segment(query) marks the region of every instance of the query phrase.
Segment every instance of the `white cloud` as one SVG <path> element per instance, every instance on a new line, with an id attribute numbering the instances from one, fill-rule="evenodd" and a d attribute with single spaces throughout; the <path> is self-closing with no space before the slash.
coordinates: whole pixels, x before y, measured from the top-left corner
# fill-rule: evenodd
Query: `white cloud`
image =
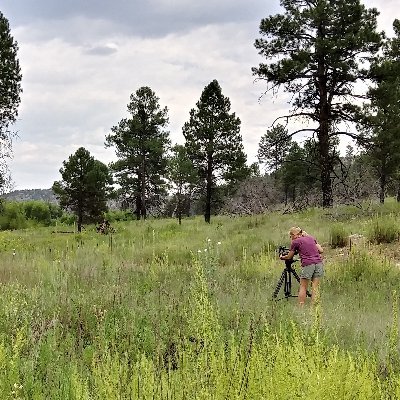
<path id="1" fill-rule="evenodd" d="M 252 41 L 247 32 L 249 26 L 228 24 L 223 26 L 211 25 L 193 30 L 183 35 L 171 34 L 165 37 L 143 39 L 124 35 L 114 36 L 107 41 L 94 43 L 93 48 L 112 47 L 116 51 L 100 57 L 87 52 L 88 45 L 83 46 L 57 39 L 41 42 L 25 42 L 20 45 L 20 62 L 23 67 L 24 90 L 20 112 L 19 133 L 24 140 L 23 144 L 16 142 L 14 149 L 15 160 L 20 160 L 20 153 L 26 151 L 26 141 L 40 141 L 62 146 L 62 151 L 57 152 L 58 159 L 53 168 L 58 170 L 71 148 L 70 143 L 78 141 L 89 150 L 103 146 L 106 135 L 112 126 L 117 124 L 121 118 L 127 116 L 126 107 L 130 95 L 141 86 L 149 85 L 160 99 L 160 104 L 169 108 L 171 138 L 173 142 L 183 142 L 181 131 L 184 122 L 188 119 L 190 109 L 194 107 L 206 85 L 215 78 L 220 82 L 224 94 L 231 99 L 233 111 L 241 118 L 244 141 L 253 147 L 264 130 L 263 126 L 271 117 L 266 113 L 262 116 L 258 115 L 261 106 L 257 103 L 260 89 L 254 86 L 250 68 L 257 63 L 257 55 L 252 46 Z M 21 181 L 19 170 L 24 168 L 22 162 L 13 161 L 12 168 L 17 187 L 24 187 L 32 183 Z M 29 36 L 25 31 L 19 31 L 22 37 Z M 47 180 L 41 186 L 48 187 L 51 182 Z M 30 165 L 29 169 L 33 175 L 35 171 Z M 97 151 L 100 156 L 104 153 Z"/>
<path id="2" fill-rule="evenodd" d="M 137 3 L 136 14 L 132 18 L 131 2 L 119 0 L 118 6 L 107 2 L 97 2 L 97 7 L 89 8 L 90 3 L 75 2 L 76 9 L 72 9 L 70 2 L 56 5 L 37 0 L 26 3 L 26 7 L 19 7 L 15 0 L 6 0 L 4 14 L 10 19 L 13 35 L 20 45 L 19 57 L 23 75 L 23 92 L 17 129 L 21 139 L 15 142 L 14 159 L 10 166 L 17 188 L 48 188 L 59 176 L 58 171 L 64 161 L 82 145 L 101 161 L 107 163 L 114 158 L 112 150 L 104 148 L 105 135 L 127 114 L 126 108 L 130 95 L 142 86 L 150 86 L 160 99 L 160 105 L 169 108 L 171 140 L 175 142 L 183 142 L 181 130 L 206 85 L 214 79 L 219 81 L 224 95 L 231 99 L 232 109 L 242 121 L 242 134 L 249 161 L 255 160 L 259 140 L 276 117 L 288 113 L 287 97 L 282 94 L 275 98 L 265 97 L 259 103 L 259 97 L 267 87 L 261 82 L 255 84 L 250 68 L 263 61 L 252 44 L 257 37 L 260 19 L 277 11 L 278 1 L 265 5 L 265 0 L 218 0 L 212 8 L 207 2 L 155 0 L 149 3 Z M 386 28 L 397 11 L 395 1 L 369 0 L 365 4 L 381 9 L 380 25 Z M 190 21 L 196 13 L 196 21 Z"/>
<path id="3" fill-rule="evenodd" d="M 367 8 L 375 8 L 381 13 L 378 17 L 378 29 L 386 32 L 388 36 L 392 36 L 393 32 L 392 25 L 395 18 L 400 18 L 399 13 L 399 5 L 398 0 L 364 0 L 363 4 L 364 3 Z"/>

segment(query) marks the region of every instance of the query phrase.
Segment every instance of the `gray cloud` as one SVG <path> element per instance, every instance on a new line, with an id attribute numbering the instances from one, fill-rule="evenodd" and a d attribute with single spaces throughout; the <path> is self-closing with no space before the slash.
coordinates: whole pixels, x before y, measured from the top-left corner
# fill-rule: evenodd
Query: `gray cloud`
<path id="1" fill-rule="evenodd" d="M 10 15 L 11 23 L 15 26 L 31 24 L 40 21 L 52 21 L 57 23 L 63 20 L 73 20 L 77 18 L 82 18 L 91 20 L 108 21 L 112 27 L 114 32 L 150 37 L 163 36 L 175 32 L 183 32 L 206 24 L 237 23 L 257 19 L 261 16 L 265 16 L 267 12 L 275 12 L 278 8 L 278 2 L 269 2 L 268 6 L 265 1 L 255 0 L 215 0 L 209 2 L 194 0 L 178 0 L 174 1 L 164 0 L 85 0 L 69 0 L 58 2 L 51 0 L 26 0 L 22 2 L 14 0 L 3 0 L 3 12 Z M 59 35 L 65 33 L 60 30 Z"/>
<path id="2" fill-rule="evenodd" d="M 150 86 L 160 99 L 160 105 L 169 109 L 171 139 L 175 143 L 183 142 L 182 128 L 205 86 L 214 79 L 218 80 L 225 96 L 230 98 L 233 110 L 242 121 L 242 134 L 249 161 L 255 161 L 259 140 L 276 117 L 287 113 L 287 97 L 281 94 L 273 98 L 266 96 L 260 102 L 259 97 L 266 88 L 263 82 L 254 83 L 250 68 L 262 61 L 253 45 L 261 18 L 277 12 L 279 0 L 216 0 L 212 2 L 203 2 L 196 0 L 95 0 L 67 0 L 58 2 L 54 0 L 3 0 L 1 10 L 10 22 L 12 33 L 20 46 L 19 57 L 23 75 L 23 92 L 17 128 L 20 138 L 14 144 L 14 161 L 9 165 L 17 188 L 49 188 L 59 177 L 59 170 L 64 160 L 82 145 L 97 158 L 106 163 L 115 158 L 113 150 L 104 148 L 105 136 L 120 119 L 127 116 L 126 106 L 130 95 L 142 86 Z M 392 0 L 368 0 L 367 5 L 382 9 L 381 24 L 386 27 L 391 17 L 396 14 L 397 6 Z"/>
<path id="3" fill-rule="evenodd" d="M 91 55 L 93 55 L 106 56 L 114 53 L 118 51 L 117 48 L 107 45 L 103 46 L 95 46 L 84 50 L 84 53 Z"/>

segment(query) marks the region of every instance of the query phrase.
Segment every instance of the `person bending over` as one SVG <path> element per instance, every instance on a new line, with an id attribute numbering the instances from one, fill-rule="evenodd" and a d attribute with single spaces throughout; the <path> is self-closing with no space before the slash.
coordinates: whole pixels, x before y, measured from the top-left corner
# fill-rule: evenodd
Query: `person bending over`
<path id="1" fill-rule="evenodd" d="M 300 305 L 304 305 L 305 300 L 306 298 L 307 290 L 310 280 L 312 283 L 312 302 L 314 302 L 320 280 L 324 274 L 323 262 L 320 254 L 323 253 L 323 248 L 318 243 L 315 238 L 303 231 L 298 227 L 292 227 L 289 231 L 291 242 L 289 254 L 280 256 L 280 260 L 288 260 L 292 259 L 296 252 L 299 254 L 301 262 L 300 285 L 298 300 Z"/>

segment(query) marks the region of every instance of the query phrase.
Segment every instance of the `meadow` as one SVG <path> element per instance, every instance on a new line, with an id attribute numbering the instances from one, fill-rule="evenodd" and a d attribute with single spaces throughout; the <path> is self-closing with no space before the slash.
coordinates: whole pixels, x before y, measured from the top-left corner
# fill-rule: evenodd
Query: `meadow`
<path id="1" fill-rule="evenodd" d="M 400 278 L 400 257 L 399 238 L 400 206 L 394 201 L 383 206 L 341 207 L 330 210 L 312 209 L 301 213 L 285 215 L 274 213 L 266 215 L 234 217 L 224 216 L 212 217 L 211 224 L 205 224 L 202 217 L 184 219 L 181 226 L 174 220 L 150 220 L 112 223 L 116 231 L 113 235 L 99 235 L 93 226 L 87 226 L 83 233 L 59 233 L 73 230 L 71 225 L 0 232 L 0 399 L 304 399 L 400 399 L 400 376 L 398 303 Z M 276 250 L 279 245 L 289 245 L 288 228 L 297 224 L 317 238 L 324 248 L 326 275 L 323 279 L 319 301 L 313 306 L 297 307 L 296 298 L 273 301 L 272 296 L 284 266 L 277 256 Z M 345 239 L 351 235 L 355 238 L 350 247 Z M 293 282 L 293 294 L 297 292 L 298 284 Z"/>

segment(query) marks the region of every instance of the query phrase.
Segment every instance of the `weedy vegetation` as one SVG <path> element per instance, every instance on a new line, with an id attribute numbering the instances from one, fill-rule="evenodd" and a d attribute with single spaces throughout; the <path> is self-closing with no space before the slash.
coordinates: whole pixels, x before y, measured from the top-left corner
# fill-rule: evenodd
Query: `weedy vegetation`
<path id="1" fill-rule="evenodd" d="M 93 226 L 78 234 L 55 233 L 54 226 L 0 232 L 0 399 L 183 399 L 391 399 L 400 397 L 400 376 L 398 302 L 400 280 L 398 234 L 394 228 L 399 225 L 400 207 L 394 203 L 375 208 L 336 208 L 330 211 L 314 209 L 302 213 L 287 215 L 273 214 L 243 217 L 214 217 L 211 224 L 205 224 L 202 218 L 184 219 L 181 226 L 174 220 L 123 221 L 113 224 L 116 231 L 113 235 L 99 235 Z M 284 265 L 277 257 L 276 250 L 279 245 L 289 245 L 288 228 L 297 224 L 315 236 L 325 248 L 326 275 L 321 286 L 320 298 L 314 306 L 298 307 L 295 298 L 272 301 L 272 295 Z M 356 235 L 364 240 L 354 241 L 351 248 L 345 242 L 347 235 Z M 71 226 L 57 227 L 59 231 L 71 231 Z"/>

